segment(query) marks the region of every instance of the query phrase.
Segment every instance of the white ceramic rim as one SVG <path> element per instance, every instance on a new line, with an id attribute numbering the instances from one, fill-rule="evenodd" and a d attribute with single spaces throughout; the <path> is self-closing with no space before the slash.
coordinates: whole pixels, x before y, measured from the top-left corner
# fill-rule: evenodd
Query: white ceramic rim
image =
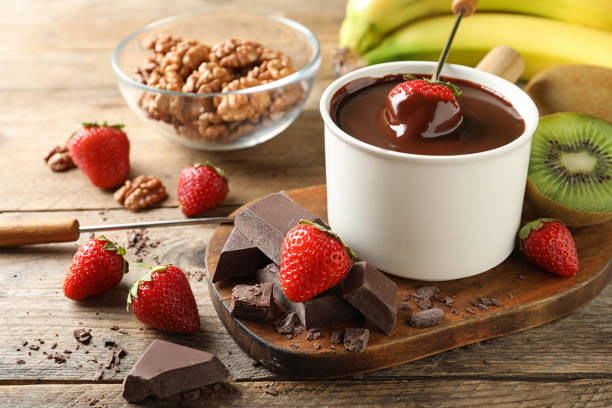
<path id="1" fill-rule="evenodd" d="M 466 79 L 479 84 L 478 77 L 484 77 L 495 83 L 499 83 L 512 87 L 525 97 L 526 109 L 533 111 L 533 121 L 521 115 L 525 123 L 525 130 L 518 138 L 509 143 L 497 148 L 476 153 L 457 155 L 423 155 L 393 151 L 374 146 L 353 137 L 341 129 L 331 118 L 330 112 L 331 106 L 331 100 L 336 91 L 349 82 L 356 79 L 368 76 L 378 77 L 385 74 L 371 74 L 381 68 L 396 68 L 394 72 L 399 73 L 421 73 L 433 71 L 436 63 L 424 61 L 398 61 L 368 66 L 351 72 L 337 79 L 326 88 L 321 97 L 320 104 L 320 111 L 325 125 L 330 127 L 333 134 L 347 144 L 369 153 L 397 160 L 403 160 L 418 161 L 423 163 L 448 164 L 489 159 L 506 153 L 519 147 L 530 140 L 537 126 L 539 115 L 536 105 L 526 93 L 513 83 L 495 75 L 469 67 L 455 64 L 445 64 L 444 68 L 451 67 L 459 72 L 470 74 L 476 77 Z M 488 89 L 501 96 L 515 106 L 517 102 L 509 99 L 498 91 L 487 86 Z M 412 72 L 406 72 L 407 67 Z"/>
<path id="2" fill-rule="evenodd" d="M 164 24 L 183 18 L 204 15 L 227 14 L 228 12 L 218 11 L 220 12 L 186 13 L 169 17 L 148 24 L 129 35 L 120 42 L 113 52 L 111 62 L 113 70 L 118 79 L 128 84 L 144 91 L 178 96 L 203 97 L 212 97 L 220 95 L 247 94 L 275 89 L 310 77 L 318 71 L 321 61 L 321 55 L 320 44 L 313 32 L 303 25 L 293 20 L 283 17 L 273 15 L 241 12 L 240 14 L 268 18 L 276 21 L 302 34 L 307 37 L 314 50 L 314 54 L 311 60 L 303 67 L 292 74 L 275 81 L 254 87 L 228 92 L 206 93 L 190 93 L 164 90 L 148 86 L 144 84 L 137 82 L 120 69 L 118 63 L 118 56 L 128 42 L 141 33 L 157 27 Z"/>

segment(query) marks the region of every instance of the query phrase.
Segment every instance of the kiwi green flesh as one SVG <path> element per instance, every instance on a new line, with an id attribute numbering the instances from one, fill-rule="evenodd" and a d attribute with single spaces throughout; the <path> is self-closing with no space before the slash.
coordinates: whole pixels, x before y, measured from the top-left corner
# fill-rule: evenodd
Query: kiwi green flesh
<path id="1" fill-rule="evenodd" d="M 580 211 L 591 212 L 612 212 L 612 124 L 590 115 L 570 112 L 571 113 L 558 113 L 542 117 L 533 138 L 528 174 L 540 193 L 560 204 Z"/>

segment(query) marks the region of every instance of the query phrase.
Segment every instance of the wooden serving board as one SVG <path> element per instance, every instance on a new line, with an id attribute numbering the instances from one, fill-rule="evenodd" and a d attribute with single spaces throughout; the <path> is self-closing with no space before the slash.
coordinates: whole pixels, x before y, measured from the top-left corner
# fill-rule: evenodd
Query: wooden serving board
<path id="1" fill-rule="evenodd" d="M 572 229 L 579 255 L 580 271 L 574 278 L 562 278 L 543 271 L 525 261 L 521 254 L 516 251 L 498 267 L 476 276 L 452 281 L 429 283 L 390 276 L 398 284 L 398 305 L 402 303 L 402 296 L 414 293 L 419 286 L 434 285 L 441 289 L 438 296 L 451 296 L 455 299 L 452 308 L 434 301 L 446 314 L 438 325 L 428 328 L 412 328 L 406 323 L 411 311 L 399 311 L 397 324 L 390 337 L 360 319 L 322 328 L 322 337 L 313 341 L 306 341 L 306 332 L 290 339 L 276 332 L 271 322 L 257 322 L 234 319 L 229 312 L 229 302 L 234 282 L 212 283 L 208 278 L 209 292 L 214 306 L 222 322 L 243 350 L 274 372 L 285 376 L 297 378 L 325 378 L 349 375 L 391 367 L 465 345 L 539 326 L 570 313 L 593 298 L 606 286 L 612 274 L 612 222 L 596 226 Z M 370 329 L 370 339 L 367 349 L 360 353 L 345 351 L 342 345 L 336 345 L 336 350 L 331 348 L 330 337 L 332 331 L 348 327 L 366 327 Z M 287 192 L 297 203 L 326 219 L 326 191 L 325 184 Z M 208 274 L 216 267 L 219 255 L 233 227 L 229 225 L 221 225 L 215 232 L 206 251 L 206 262 Z M 497 298 L 502 306 L 489 305 L 488 311 L 482 311 L 469 303 L 481 297 Z M 527 205 L 524 212 L 526 219 L 534 219 Z M 412 299 L 407 302 L 413 311 L 419 310 Z M 314 342 L 320 343 L 320 350 L 315 350 Z M 470 307 L 474 310 L 474 315 L 465 311 Z M 454 307 L 459 314 L 451 313 Z"/>

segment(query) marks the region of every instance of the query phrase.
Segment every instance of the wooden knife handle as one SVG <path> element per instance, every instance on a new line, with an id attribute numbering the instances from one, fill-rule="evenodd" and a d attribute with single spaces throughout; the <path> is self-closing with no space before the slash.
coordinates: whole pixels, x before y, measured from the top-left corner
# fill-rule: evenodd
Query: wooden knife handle
<path id="1" fill-rule="evenodd" d="M 478 64 L 475 68 L 501 77 L 511 82 L 516 82 L 520 77 L 523 72 L 525 65 L 524 61 L 520 53 L 511 47 L 501 45 L 503 46 L 497 46 L 487 53 L 483 59 Z"/>
<path id="2" fill-rule="evenodd" d="M 43 243 L 63 242 L 76 241 L 79 237 L 79 223 L 77 219 L 73 218 L 50 218 L 46 219 L 26 220 L 0 220 L 0 247 L 15 246 Z"/>

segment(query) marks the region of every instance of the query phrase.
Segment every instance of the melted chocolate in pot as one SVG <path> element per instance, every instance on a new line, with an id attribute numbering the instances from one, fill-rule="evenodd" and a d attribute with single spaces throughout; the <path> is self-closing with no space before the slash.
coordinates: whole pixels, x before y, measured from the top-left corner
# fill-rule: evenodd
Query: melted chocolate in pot
<path id="1" fill-rule="evenodd" d="M 462 91 L 462 96 L 457 99 L 463 115 L 463 121 L 459 129 L 448 136 L 436 137 L 422 137 L 398 138 L 397 133 L 389 127 L 385 113 L 387 95 L 394 86 L 404 81 L 403 75 L 391 75 L 376 79 L 368 77 L 355 80 L 340 88 L 332 98 L 331 107 L 332 120 L 343 130 L 353 137 L 369 144 L 388 150 L 425 155 L 457 155 L 475 153 L 498 148 L 518 138 L 525 130 L 525 123 L 518 113 L 510 103 L 487 88 L 466 80 L 442 77 L 443 81 L 450 82 Z M 414 75 L 421 78 L 426 75 Z"/>

